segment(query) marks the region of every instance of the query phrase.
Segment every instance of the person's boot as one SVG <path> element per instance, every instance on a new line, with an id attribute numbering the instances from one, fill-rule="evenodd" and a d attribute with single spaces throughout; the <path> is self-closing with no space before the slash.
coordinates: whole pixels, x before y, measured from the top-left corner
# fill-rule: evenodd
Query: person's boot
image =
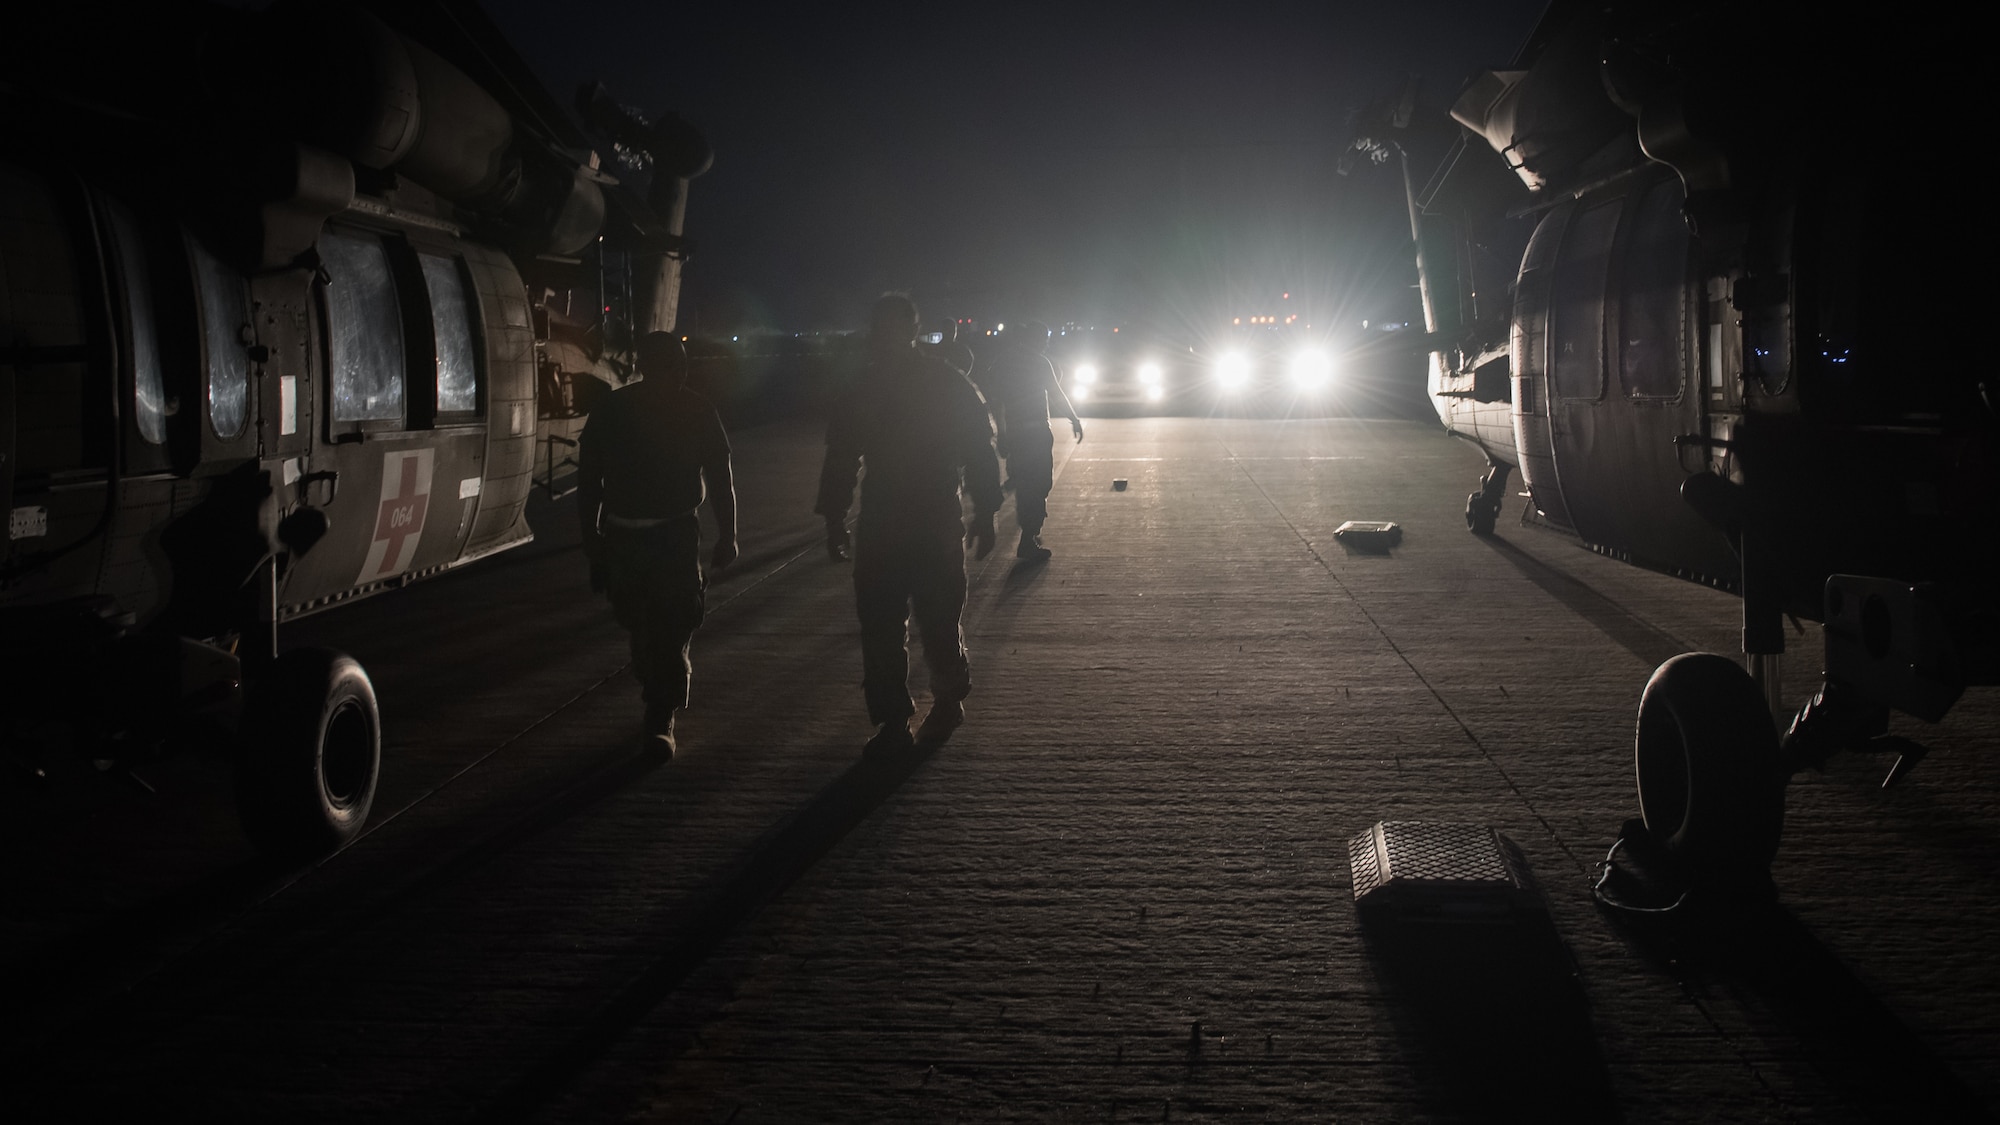
<path id="1" fill-rule="evenodd" d="M 1035 562 L 1046 562 L 1052 557 L 1052 552 L 1041 544 L 1038 533 L 1033 533 L 1023 529 L 1017 549 L 1017 558 Z"/>
<path id="2" fill-rule="evenodd" d="M 906 718 L 880 724 L 877 732 L 864 746 L 864 757 L 871 759 L 891 757 L 912 747 L 913 741 Z"/>
<path id="3" fill-rule="evenodd" d="M 946 701 L 940 700 L 935 702 L 916 733 L 915 740 L 919 745 L 934 746 L 943 744 L 964 721 L 964 709 L 961 701 Z"/>
<path id="4" fill-rule="evenodd" d="M 670 759 L 677 750 L 674 728 L 675 708 L 658 708 L 648 706 L 644 725 L 646 750 Z"/>

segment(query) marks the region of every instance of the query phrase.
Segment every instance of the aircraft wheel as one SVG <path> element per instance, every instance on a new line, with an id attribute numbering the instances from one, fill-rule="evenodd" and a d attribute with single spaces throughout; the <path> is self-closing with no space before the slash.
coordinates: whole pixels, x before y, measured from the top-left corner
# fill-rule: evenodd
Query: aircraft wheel
<path id="1" fill-rule="evenodd" d="M 1483 537 L 1490 535 L 1494 532 L 1499 512 L 1499 504 L 1486 499 L 1483 493 L 1475 492 L 1468 496 L 1465 515 L 1467 525 L 1473 534 Z"/>
<path id="2" fill-rule="evenodd" d="M 1777 848 L 1782 827 L 1785 772 L 1780 768 L 1778 739 L 1763 695 L 1751 677 L 1732 659 L 1709 653 L 1687 653 L 1668 660 L 1655 671 L 1642 695 L 1635 741 L 1635 760 L 1641 815 L 1650 834 L 1694 877 L 1716 880 L 1766 874 Z"/>
<path id="3" fill-rule="evenodd" d="M 286 651 L 253 685 L 245 728 L 245 744 L 237 771 L 237 802 L 245 832 L 260 851 L 286 861 L 326 855 L 355 837 L 367 820 L 379 775 L 381 741 L 379 711 L 372 684 L 359 663 L 344 654 L 322 649 Z"/>

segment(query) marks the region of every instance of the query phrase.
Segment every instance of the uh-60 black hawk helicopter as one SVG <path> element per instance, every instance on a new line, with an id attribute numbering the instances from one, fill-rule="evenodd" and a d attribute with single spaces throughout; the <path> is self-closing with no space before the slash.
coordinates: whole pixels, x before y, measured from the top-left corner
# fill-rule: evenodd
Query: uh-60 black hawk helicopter
<path id="1" fill-rule="evenodd" d="M 14 776 L 50 776 L 72 751 L 110 771 L 190 739 L 235 747 L 242 823 L 259 847 L 287 858 L 327 851 L 355 836 L 368 816 L 381 758 L 378 708 L 365 670 L 339 652 L 279 648 L 281 622 L 449 570 L 530 540 L 523 509 L 537 484 L 554 490 L 591 395 L 627 377 L 630 340 L 675 323 L 687 183 L 711 160 L 701 133 L 669 114 L 650 122 L 587 88 L 577 109 L 623 166 L 618 177 L 470 2 L 281 5 L 256 14 L 195 2 L 67 8 L 51 22 L 16 27 L 4 93 L 10 124 L 0 163 L 0 489 L 10 528 L 0 567 L 0 736 Z"/>
<path id="2" fill-rule="evenodd" d="M 1924 20 L 1806 20 L 1778 5 L 1632 0 L 1593 5 L 1557 0 L 1509 69 L 1475 76 L 1450 109 L 1457 126 L 1421 117 L 1412 91 L 1371 113 L 1342 166 L 1402 158 L 1430 347 L 1431 397 L 1448 430 L 1480 447 L 1491 466 L 1465 509 L 1471 531 L 1492 534 L 1511 472 L 1525 478 L 1534 518 L 1609 554 L 1740 594 L 1743 659 L 1684 654 L 1656 669 L 1639 705 L 1635 758 L 1645 843 L 1677 887 L 1767 887 L 1790 773 L 1882 736 L 1890 709 L 1937 721 L 1970 685 L 2000 683 L 2000 429 L 1996 383 L 1966 331 L 1992 287 L 1971 233 L 1937 193 L 1964 139 L 1946 83 L 1960 60 Z M 1802 710 L 1784 710 L 1779 672 L 1787 615 L 1823 624 L 1823 680 Z M 1449 153 L 1426 183 L 1410 176 L 1407 144 L 1426 127 L 1451 129 Z M 1916 744 L 1887 739 L 1901 753 L 1884 784 L 1899 780 L 1923 753 Z"/>

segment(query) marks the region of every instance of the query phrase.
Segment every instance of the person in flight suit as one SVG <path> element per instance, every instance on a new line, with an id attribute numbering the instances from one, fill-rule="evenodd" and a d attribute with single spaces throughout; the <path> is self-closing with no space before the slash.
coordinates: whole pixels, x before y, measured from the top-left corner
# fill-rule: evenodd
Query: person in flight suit
<path id="1" fill-rule="evenodd" d="M 698 560 L 701 532 L 697 511 L 704 499 L 710 500 L 718 531 L 710 568 L 723 570 L 738 557 L 736 509 L 728 439 L 715 409 L 706 399 L 684 388 L 688 361 L 679 337 L 660 331 L 641 338 L 635 351 L 641 380 L 604 396 L 579 436 L 579 510 L 593 589 L 608 593 L 617 621 L 631 633 L 632 664 L 646 703 L 644 730 L 653 750 L 674 753 L 674 713 L 688 704 L 691 638 L 704 617 L 704 577 Z"/>
<path id="2" fill-rule="evenodd" d="M 816 511 L 825 519 L 830 543 L 842 539 L 859 468 L 866 465 L 854 538 L 854 587 L 862 634 L 864 689 L 870 721 L 879 728 L 865 750 L 872 756 L 907 748 L 915 742 L 941 745 L 962 722 L 971 679 L 960 621 L 967 591 L 963 544 L 971 544 L 981 560 L 990 554 L 995 539 L 994 514 L 1002 502 L 991 423 L 979 394 L 958 369 L 916 349 L 917 311 L 909 297 L 891 293 L 878 300 L 871 317 L 867 366 L 852 395 L 830 423 Z M 908 690 L 908 624 L 913 614 L 923 647 L 934 704 L 913 738 L 907 724 L 916 711 Z M 975 513 L 968 530 L 962 513 L 961 480 L 973 499 Z"/>
<path id="3" fill-rule="evenodd" d="M 1047 515 L 1046 501 L 1053 485 L 1053 437 L 1050 426 L 1052 404 L 1059 403 L 1079 443 L 1083 437 L 1083 427 L 1078 414 L 1061 385 L 1052 362 L 1046 357 L 1049 335 L 1047 326 L 1031 320 L 1004 334 L 1013 342 L 1001 349 L 986 370 L 982 386 L 994 400 L 993 409 L 1000 422 L 1000 447 L 1008 461 L 1008 473 L 1015 495 L 1020 536 L 1016 557 L 1035 562 L 1046 562 L 1052 554 L 1039 540 Z"/>

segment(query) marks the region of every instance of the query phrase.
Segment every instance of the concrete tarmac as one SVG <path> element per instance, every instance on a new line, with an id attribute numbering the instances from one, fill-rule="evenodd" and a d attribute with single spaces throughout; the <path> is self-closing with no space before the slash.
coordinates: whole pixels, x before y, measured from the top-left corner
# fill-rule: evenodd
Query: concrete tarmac
<path id="1" fill-rule="evenodd" d="M 350 650 L 373 674 L 385 715 L 385 771 L 368 834 L 340 854 L 301 871 L 263 864 L 235 832 L 224 763 L 200 753 L 10 801 L 4 861 L 9 1120 L 109 1120 L 141 1115 L 213 1120 L 880 1121 L 1891 1121 L 1981 1119 L 2000 1101 L 2000 693 L 1978 688 L 1939 726 L 1897 720 L 1932 756 L 1895 790 L 1877 788 L 1888 759 L 1847 756 L 1792 783 L 1774 907 L 1703 926 L 1606 914 L 1589 895 L 1596 864 L 1636 806 L 1631 773 L 1632 716 L 1651 668 L 1682 650 L 1734 651 L 1738 603 L 1727 595 L 1626 566 L 1517 521 L 1513 498 L 1490 540 L 1466 533 L 1460 510 L 1482 461 L 1432 426 L 1390 420 L 1092 419 L 1084 444 L 1061 443 L 1044 566 L 1018 566 L 1007 549 L 969 567 L 970 720 L 942 750 L 894 765 L 868 765 L 849 568 L 824 557 L 811 509 L 818 428 L 790 422 L 735 434 L 746 562 L 713 583 L 679 755 L 665 764 L 634 749 L 640 706 L 622 635 L 586 584 L 562 505 L 542 508 L 538 544 L 445 578 L 296 624 L 285 641 Z M 1356 920 L 1346 840 L 1384 818 L 1479 822 L 1519 843 L 1547 903 L 1547 928 L 1369 931 Z M 1383 555 L 1346 550 L 1330 533 L 1346 519 L 1398 521 L 1403 542 Z M 1797 635 L 1790 694 L 1809 691 L 1817 644 Z"/>

